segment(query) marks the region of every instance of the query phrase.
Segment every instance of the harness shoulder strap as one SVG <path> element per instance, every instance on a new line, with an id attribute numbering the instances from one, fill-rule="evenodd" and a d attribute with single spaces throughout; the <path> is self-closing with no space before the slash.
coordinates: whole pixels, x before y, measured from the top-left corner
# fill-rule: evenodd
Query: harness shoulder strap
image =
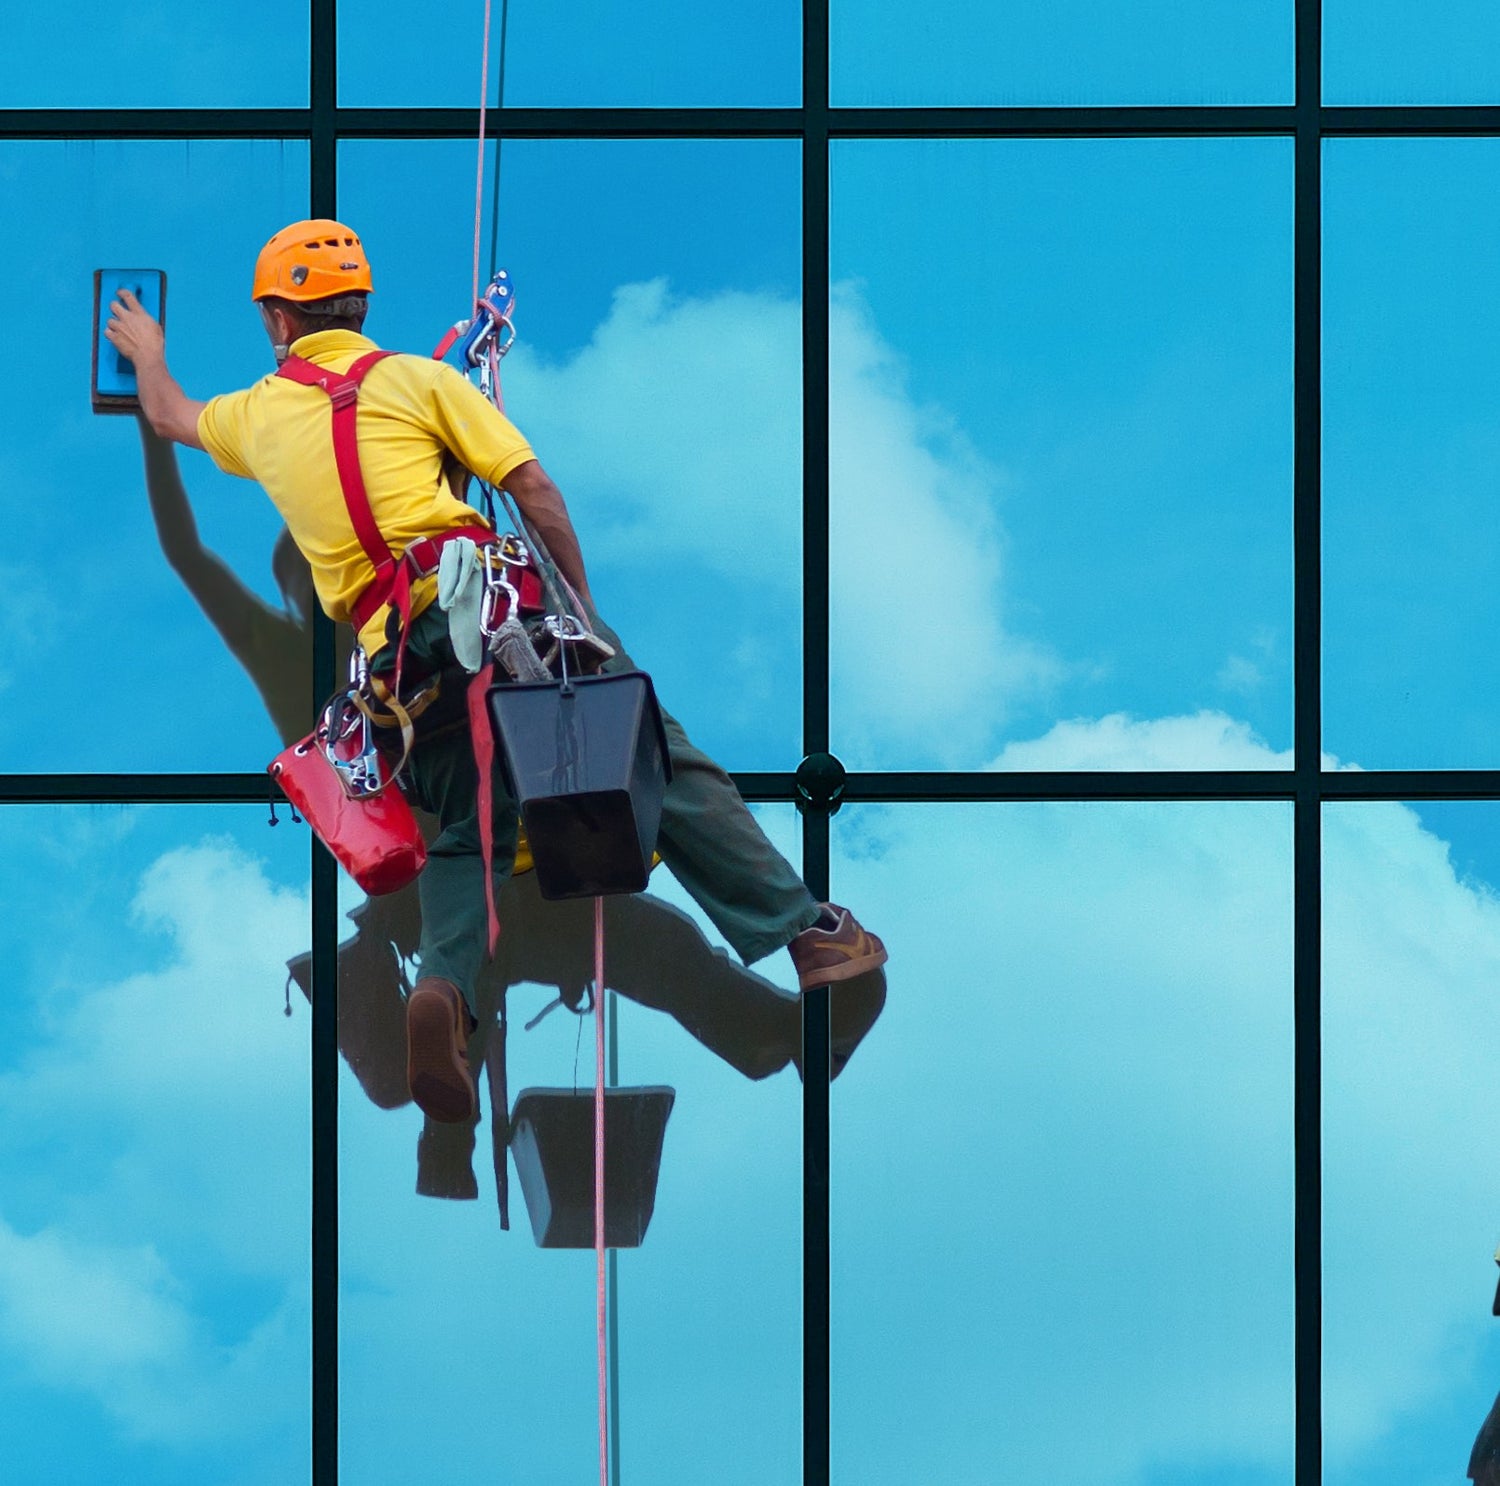
<path id="1" fill-rule="evenodd" d="M 412 544 L 403 555 L 394 553 L 380 532 L 369 503 L 358 454 L 356 410 L 359 386 L 371 367 L 394 352 L 376 350 L 358 358 L 345 374 L 319 367 L 301 357 L 289 356 L 276 374 L 300 384 L 319 388 L 331 398 L 334 453 L 343 496 L 357 539 L 375 571 L 373 579 L 351 605 L 351 617 L 358 632 L 383 604 L 389 603 L 399 612 L 402 622 L 391 689 L 398 692 L 411 612 L 411 586 L 414 578 L 435 569 L 439 550 L 446 542 L 462 535 L 477 541 L 492 539 L 493 533 L 477 524 L 450 530 Z"/>
<path id="2" fill-rule="evenodd" d="M 370 368 L 393 352 L 376 350 L 357 359 L 345 374 L 319 367 L 301 357 L 289 356 L 276 374 L 303 385 L 319 387 L 331 400 L 333 448 L 343 496 L 357 538 L 379 577 L 397 560 L 380 533 L 371 509 L 359 460 L 356 423 L 356 409 L 359 387 Z"/>

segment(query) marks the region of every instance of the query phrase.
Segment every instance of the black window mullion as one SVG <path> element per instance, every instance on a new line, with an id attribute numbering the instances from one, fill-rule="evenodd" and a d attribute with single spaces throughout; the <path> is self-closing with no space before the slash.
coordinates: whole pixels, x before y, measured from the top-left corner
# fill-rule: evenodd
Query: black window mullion
<path id="1" fill-rule="evenodd" d="M 311 846 L 312 1032 L 311 1038 L 312 1168 L 311 1226 L 312 1486 L 337 1486 L 339 1469 L 339 1219 L 337 987 L 337 869 L 333 857 L 313 838 Z M 311 0 L 310 145 L 310 216 L 337 216 L 337 0 Z M 313 615 L 313 708 L 332 692 L 334 683 L 335 653 L 333 624 L 318 606 Z"/>
<path id="2" fill-rule="evenodd" d="M 829 0 L 804 0 L 802 147 L 803 498 L 803 754 L 825 754 L 829 745 L 829 66 Z M 826 987 L 809 990 L 803 1000 L 803 1486 L 826 1486 L 830 1479 L 830 1261 L 829 993 Z M 803 812 L 803 876 L 815 898 L 829 898 L 830 829 L 828 811 L 812 807 Z"/>
<path id="3" fill-rule="evenodd" d="M 1298 1486 L 1319 1486 L 1322 1477 L 1321 820 L 1323 789 L 1321 763 L 1321 127 L 1321 0 L 1296 0 L 1296 122 L 1294 176 L 1294 779 L 1294 1229 L 1295 1480 Z"/>

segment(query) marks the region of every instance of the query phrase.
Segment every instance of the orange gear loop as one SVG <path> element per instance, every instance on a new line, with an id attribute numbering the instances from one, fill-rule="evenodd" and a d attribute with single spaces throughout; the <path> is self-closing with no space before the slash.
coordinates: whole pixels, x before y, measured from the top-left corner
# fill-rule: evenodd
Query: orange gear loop
<path id="1" fill-rule="evenodd" d="M 358 236 L 345 225 L 330 219 L 312 219 L 293 223 L 275 234 L 261 250 L 255 265 L 252 295 L 253 302 L 272 296 L 300 303 L 312 302 L 358 292 L 371 293 L 372 283 L 368 260 Z"/>

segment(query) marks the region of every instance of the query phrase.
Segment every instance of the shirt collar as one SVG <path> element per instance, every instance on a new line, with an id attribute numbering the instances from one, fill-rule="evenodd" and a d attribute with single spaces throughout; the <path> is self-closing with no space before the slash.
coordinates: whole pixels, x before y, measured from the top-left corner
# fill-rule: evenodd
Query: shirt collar
<path id="1" fill-rule="evenodd" d="M 290 353 L 321 367 L 334 361 L 346 357 L 355 357 L 379 349 L 375 342 L 360 333 L 344 329 L 328 329 L 305 334 L 291 344 Z"/>

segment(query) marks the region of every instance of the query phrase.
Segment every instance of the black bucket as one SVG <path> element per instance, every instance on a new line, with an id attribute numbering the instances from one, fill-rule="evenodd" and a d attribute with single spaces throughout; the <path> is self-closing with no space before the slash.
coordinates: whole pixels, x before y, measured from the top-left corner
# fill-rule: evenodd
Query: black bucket
<path id="1" fill-rule="evenodd" d="M 566 686 L 557 682 L 501 684 L 489 689 L 488 705 L 500 755 L 527 834 L 542 898 L 553 900 L 643 891 L 647 885 L 670 767 L 665 736 L 649 675 L 639 671 L 577 678 Z"/>
<path id="2" fill-rule="evenodd" d="M 511 1120 L 511 1149 L 537 1244 L 542 1247 L 587 1249 L 594 1247 L 594 1094 L 587 1090 L 532 1088 L 518 1094 Z M 675 1098 L 674 1089 L 664 1086 L 607 1089 L 605 1099 L 605 1242 L 612 1248 L 638 1247 L 643 1240 L 653 1212 L 665 1129 Z"/>

